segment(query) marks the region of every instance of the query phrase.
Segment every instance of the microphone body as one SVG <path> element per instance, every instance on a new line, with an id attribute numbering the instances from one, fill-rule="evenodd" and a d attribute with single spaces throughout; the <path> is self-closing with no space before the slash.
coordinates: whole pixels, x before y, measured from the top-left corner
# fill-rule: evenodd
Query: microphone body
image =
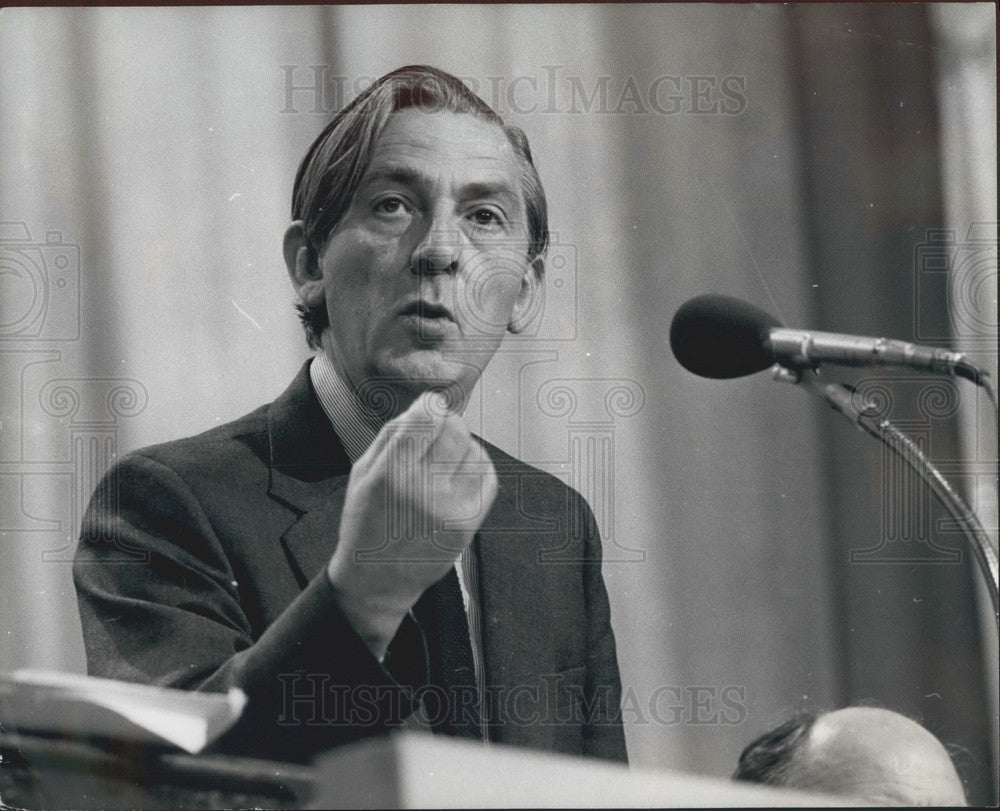
<path id="1" fill-rule="evenodd" d="M 775 327 L 766 331 L 762 341 L 763 347 L 777 363 L 795 368 L 811 368 L 826 363 L 852 367 L 875 366 L 896 366 L 934 373 L 957 374 L 958 366 L 967 360 L 963 354 L 944 349 L 924 346 L 893 339 L 861 336 Z"/>
<path id="2" fill-rule="evenodd" d="M 898 340 L 786 328 L 770 314 L 736 298 L 719 295 L 703 295 L 691 299 L 679 308 L 671 324 L 670 339 L 672 349 L 680 364 L 697 375 L 713 378 L 733 378 L 761 371 L 776 363 L 789 369 L 798 370 L 829 364 L 857 367 L 872 366 L 895 366 L 927 372 L 962 376 L 982 385 L 982 374 L 962 353 Z"/>

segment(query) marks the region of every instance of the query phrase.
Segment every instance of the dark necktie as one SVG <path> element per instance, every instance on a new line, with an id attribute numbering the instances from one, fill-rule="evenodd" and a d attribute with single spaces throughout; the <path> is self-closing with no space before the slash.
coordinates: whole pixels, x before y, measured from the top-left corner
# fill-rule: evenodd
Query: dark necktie
<path id="1" fill-rule="evenodd" d="M 479 698 L 467 617 L 456 570 L 453 566 L 442 579 L 425 591 L 413 609 L 414 617 L 423 629 L 427 643 L 431 683 L 424 692 L 424 710 L 435 732 L 456 736 L 480 739 Z"/>

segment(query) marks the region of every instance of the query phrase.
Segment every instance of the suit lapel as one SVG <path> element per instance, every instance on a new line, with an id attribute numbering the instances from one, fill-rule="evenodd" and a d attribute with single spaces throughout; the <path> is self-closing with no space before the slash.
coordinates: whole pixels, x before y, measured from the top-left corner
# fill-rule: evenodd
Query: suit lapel
<path id="1" fill-rule="evenodd" d="M 269 408 L 268 419 L 270 480 L 268 493 L 271 498 L 281 502 L 298 514 L 282 536 L 282 543 L 302 588 L 325 567 L 336 547 L 338 530 L 351 463 L 342 445 L 320 405 L 311 383 L 307 361 L 289 387 Z"/>
<path id="2" fill-rule="evenodd" d="M 483 643 L 488 685 L 538 684 L 538 673 L 551 673 L 555 667 L 552 633 L 556 623 L 532 620 L 546 618 L 545 596 L 556 584 L 550 581 L 561 567 L 540 565 L 538 554 L 557 527 L 526 515 L 520 507 L 520 488 L 533 486 L 530 477 L 524 476 L 528 468 L 494 456 L 491 447 L 487 446 L 496 467 L 500 486 L 498 497 L 477 536 L 480 576 L 480 599 L 482 610 Z"/>
<path id="3" fill-rule="evenodd" d="M 480 599 L 487 684 L 537 684 L 538 674 L 554 670 L 552 629 L 555 623 L 525 621 L 528 616 L 545 616 L 544 598 L 562 567 L 540 565 L 538 554 L 560 527 L 524 514 L 520 489 L 533 486 L 528 468 L 488 448 L 497 470 L 500 487 L 498 497 L 475 539 L 480 571 Z M 351 464 L 312 387 L 306 363 L 287 390 L 269 408 L 270 475 L 269 496 L 297 513 L 280 540 L 302 588 L 327 565 L 335 547 Z"/>

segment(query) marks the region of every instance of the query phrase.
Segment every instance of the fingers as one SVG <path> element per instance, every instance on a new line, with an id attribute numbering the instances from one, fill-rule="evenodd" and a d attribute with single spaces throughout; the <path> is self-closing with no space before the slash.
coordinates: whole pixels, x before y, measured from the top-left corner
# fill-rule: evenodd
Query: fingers
<path id="1" fill-rule="evenodd" d="M 430 461 L 444 465 L 458 464 L 464 459 L 473 440 L 461 417 L 450 411 L 445 397 L 438 392 L 428 391 L 417 397 L 407 410 L 391 421 L 385 424 L 373 443 L 355 466 L 360 475 L 377 463 L 380 458 L 390 454 L 409 438 L 417 440 L 411 450 L 416 450 L 420 462 Z"/>
<path id="2" fill-rule="evenodd" d="M 495 470 L 484 448 L 471 434 L 460 416 L 448 411 L 446 398 L 438 392 L 425 392 L 419 396 L 403 414 L 385 425 L 373 444 L 355 466 L 352 479 L 359 496 L 366 500 L 380 492 L 386 492 L 392 515 L 426 515 L 429 526 L 458 525 L 476 530 L 494 501 L 498 488 Z"/>
<path id="3" fill-rule="evenodd" d="M 388 454 L 399 444 L 402 437 L 419 435 L 433 439 L 443 427 L 439 422 L 431 419 L 431 415 L 444 413 L 444 409 L 432 398 L 436 396 L 434 392 L 425 392 L 418 397 L 405 412 L 384 425 L 373 442 L 362 456 L 354 465 L 354 476 L 360 477 L 371 474 L 374 469 L 385 466 Z"/>
<path id="4" fill-rule="evenodd" d="M 426 449 L 423 462 L 432 473 L 442 502 L 439 508 L 445 512 L 449 512 L 448 501 L 455 503 L 454 512 L 466 516 L 478 527 L 495 498 L 497 490 L 497 479 L 491 460 L 483 447 L 471 434 L 461 418 L 456 415 L 450 415 L 441 419 L 440 429 Z"/>

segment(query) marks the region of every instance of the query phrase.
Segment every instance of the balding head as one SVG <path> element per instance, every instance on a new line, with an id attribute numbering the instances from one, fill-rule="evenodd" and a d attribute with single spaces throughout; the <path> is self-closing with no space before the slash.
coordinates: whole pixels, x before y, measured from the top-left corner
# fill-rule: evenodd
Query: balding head
<path id="1" fill-rule="evenodd" d="M 915 722 L 897 713 L 885 709 L 854 707 L 826 713 L 814 719 L 805 717 L 799 727 L 800 735 L 786 730 L 782 738 L 791 744 L 775 758 L 773 733 L 769 733 L 744 751 L 737 777 L 789 787 L 856 797 L 875 804 L 932 805 L 966 805 L 964 790 L 947 751 L 934 735 Z M 770 772 L 757 778 L 746 774 L 745 764 L 759 759 L 760 741 L 769 740 Z"/>

